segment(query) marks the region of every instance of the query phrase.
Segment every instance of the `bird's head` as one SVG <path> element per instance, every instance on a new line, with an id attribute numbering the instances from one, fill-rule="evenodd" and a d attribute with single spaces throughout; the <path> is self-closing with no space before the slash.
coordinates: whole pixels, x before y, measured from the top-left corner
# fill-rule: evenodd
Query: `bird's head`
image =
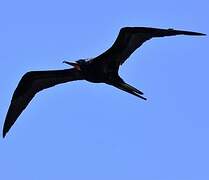
<path id="1" fill-rule="evenodd" d="M 63 63 L 65 63 L 72 66 L 78 70 L 81 71 L 86 64 L 86 59 L 80 59 L 74 62 L 63 61 Z"/>

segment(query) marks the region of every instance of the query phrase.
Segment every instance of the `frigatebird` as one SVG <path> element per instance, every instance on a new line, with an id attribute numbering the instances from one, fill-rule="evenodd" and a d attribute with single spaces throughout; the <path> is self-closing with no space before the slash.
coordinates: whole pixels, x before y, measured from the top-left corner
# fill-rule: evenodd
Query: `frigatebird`
<path id="1" fill-rule="evenodd" d="M 111 47 L 106 51 L 100 55 L 94 58 L 90 59 L 81 59 L 74 62 L 62 61 L 69 65 L 73 66 L 73 68 L 61 70 L 33 71 L 28 72 L 23 76 L 18 85 L 12 97 L 11 103 L 8 110 L 3 128 L 3 138 L 15 122 L 22 112 L 27 106 L 32 99 L 38 92 L 42 90 L 59 84 L 77 80 L 86 80 L 90 82 L 97 83 L 105 83 L 113 86 L 127 92 L 140 98 L 146 100 L 143 96 L 143 92 L 128 84 L 119 76 L 118 71 L 120 66 L 128 59 L 130 55 L 146 41 L 152 38 L 157 37 L 171 36 L 178 35 L 192 35 L 196 36 L 207 35 L 205 34 L 196 32 L 180 30 L 168 29 L 164 29 L 144 27 L 125 27 L 120 29 L 119 35 Z"/>

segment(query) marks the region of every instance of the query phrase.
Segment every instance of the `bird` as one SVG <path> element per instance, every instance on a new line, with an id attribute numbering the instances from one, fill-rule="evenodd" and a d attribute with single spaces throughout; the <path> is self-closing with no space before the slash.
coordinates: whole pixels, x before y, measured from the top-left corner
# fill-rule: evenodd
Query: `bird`
<path id="1" fill-rule="evenodd" d="M 122 27 L 115 41 L 112 46 L 103 53 L 99 55 L 94 58 L 86 59 L 81 59 L 74 61 L 64 61 L 62 62 L 72 67 L 61 70 L 31 71 L 30 71 L 23 75 L 13 94 L 11 101 L 5 120 L 3 127 L 3 138 L 4 138 L 17 119 L 38 92 L 51 87 L 62 83 L 66 83 L 72 81 L 81 80 L 85 80 L 94 83 L 105 83 L 135 96 L 144 100 L 147 99 L 143 96 L 143 92 L 125 82 L 120 76 L 118 72 L 121 65 L 129 58 L 131 54 L 145 42 L 153 38 L 160 37 L 180 35 L 187 35 L 200 36 L 207 35 L 202 33 L 182 30 L 176 30 L 171 28 L 167 29 L 147 27 Z"/>

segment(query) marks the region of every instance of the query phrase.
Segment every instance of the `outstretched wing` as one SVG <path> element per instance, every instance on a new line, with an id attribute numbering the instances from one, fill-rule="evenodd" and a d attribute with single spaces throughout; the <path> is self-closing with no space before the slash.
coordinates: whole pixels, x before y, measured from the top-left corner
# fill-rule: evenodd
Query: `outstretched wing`
<path id="1" fill-rule="evenodd" d="M 178 30 L 170 29 L 149 28 L 147 27 L 125 27 L 120 30 L 118 37 L 112 46 L 112 47 L 102 54 L 96 58 L 94 59 L 103 59 L 108 63 L 112 63 L 116 65 L 122 65 L 129 56 L 146 41 L 152 39 L 150 38 L 159 37 L 169 36 L 180 35 L 195 35 L 197 36 L 202 35 L 206 35 L 201 33 L 195 32 Z"/>
<path id="2" fill-rule="evenodd" d="M 35 95 L 35 94 L 44 89 L 54 86 L 58 84 L 65 83 L 70 81 L 79 80 L 83 79 L 83 76 L 80 71 L 79 71 L 74 68 L 70 69 L 61 70 L 41 71 L 34 71 L 28 72 L 23 76 L 14 92 L 9 109 L 6 116 L 3 129 L 3 138 L 15 122 L 22 112 L 24 110 Z"/>

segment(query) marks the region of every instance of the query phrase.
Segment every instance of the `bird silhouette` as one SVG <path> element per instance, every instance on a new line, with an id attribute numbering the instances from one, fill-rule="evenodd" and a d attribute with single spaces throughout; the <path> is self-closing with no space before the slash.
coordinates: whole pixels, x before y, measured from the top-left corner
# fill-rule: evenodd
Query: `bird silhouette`
<path id="1" fill-rule="evenodd" d="M 14 92 L 6 117 L 3 128 L 3 138 L 5 136 L 22 112 L 27 106 L 35 95 L 42 90 L 59 84 L 77 80 L 86 80 L 90 82 L 97 83 L 105 83 L 127 92 L 144 100 L 147 99 L 143 96 L 143 92 L 128 84 L 119 76 L 118 71 L 120 66 L 128 59 L 130 55 L 146 41 L 156 37 L 172 36 L 177 35 L 189 35 L 200 36 L 205 34 L 201 33 L 188 31 L 169 29 L 164 29 L 144 27 L 125 27 L 120 29 L 119 35 L 111 47 L 106 51 L 100 55 L 94 58 L 90 59 L 81 59 L 74 62 L 62 61 L 65 63 L 74 67 L 72 68 L 62 70 L 34 71 L 28 72 L 23 76 Z"/>

